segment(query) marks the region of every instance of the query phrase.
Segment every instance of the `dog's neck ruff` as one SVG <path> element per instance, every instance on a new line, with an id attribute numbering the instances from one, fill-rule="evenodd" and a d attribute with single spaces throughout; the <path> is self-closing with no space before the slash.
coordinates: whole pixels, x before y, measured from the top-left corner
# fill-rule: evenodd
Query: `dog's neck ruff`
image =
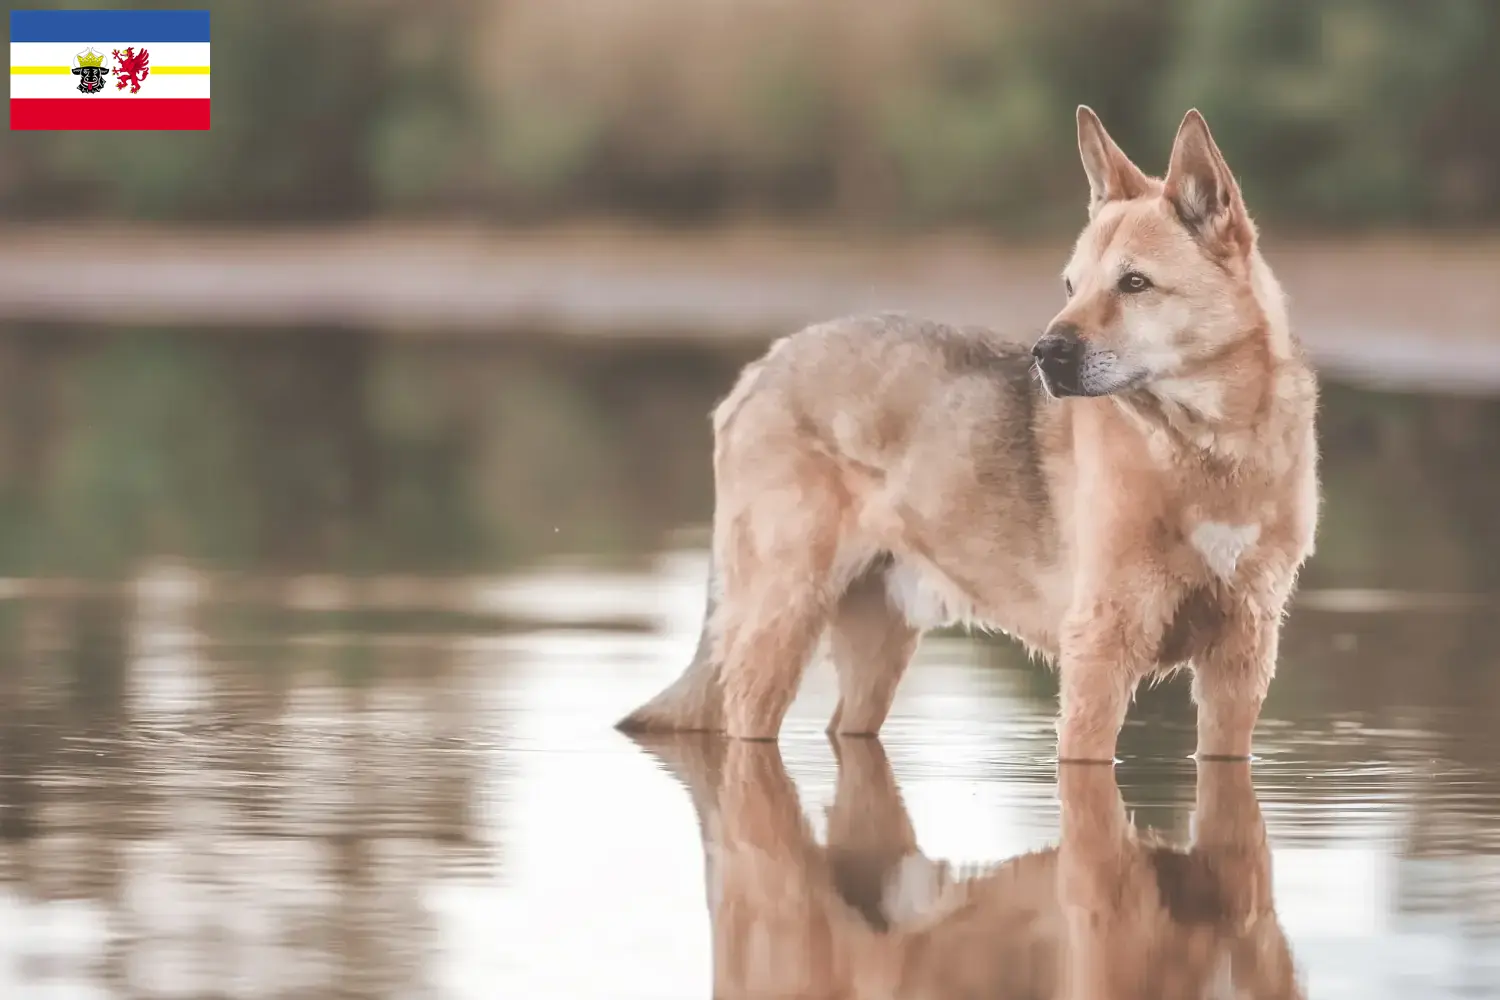
<path id="1" fill-rule="evenodd" d="M 1254 426 L 1240 426 L 1226 419 L 1213 404 L 1213 383 L 1207 383 L 1204 392 L 1183 394 L 1160 391 L 1160 385 L 1148 386 L 1112 398 L 1129 423 L 1143 435 L 1151 453 L 1166 464 L 1178 464 L 1184 460 L 1193 460 L 1200 463 L 1235 465 L 1249 454 L 1255 434 Z"/>
<path id="2" fill-rule="evenodd" d="M 1295 396 L 1296 370 L 1302 363 L 1293 353 L 1283 354 L 1277 345 L 1290 343 L 1290 334 L 1264 313 L 1259 321 L 1216 351 L 1191 363 L 1191 372 L 1156 379 L 1118 397 L 1122 411 L 1145 433 L 1154 453 L 1172 452 L 1162 457 L 1185 457 L 1189 454 L 1211 462 L 1235 465 L 1253 454 L 1269 423 L 1277 422 L 1277 399 Z"/>

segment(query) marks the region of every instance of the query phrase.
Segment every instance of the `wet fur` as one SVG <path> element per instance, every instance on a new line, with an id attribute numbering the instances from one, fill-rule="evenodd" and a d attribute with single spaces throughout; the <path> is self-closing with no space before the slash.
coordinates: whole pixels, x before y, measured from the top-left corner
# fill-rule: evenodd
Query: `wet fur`
<path id="1" fill-rule="evenodd" d="M 955 622 L 1007 633 L 1060 669 L 1059 755 L 1064 759 L 1109 760 L 1138 682 L 1177 669 L 1192 669 L 1200 755 L 1244 757 L 1274 670 L 1281 622 L 1300 567 L 1312 551 L 1319 503 L 1315 430 L 1316 380 L 1288 326 L 1286 306 L 1232 175 L 1196 111 L 1182 121 L 1165 179 L 1148 178 L 1113 144 L 1092 112 L 1079 108 L 1079 143 L 1090 191 L 1089 218 L 1064 272 L 1071 294 L 1049 328 L 1073 330 L 1086 347 L 1087 397 L 1052 398 L 1026 350 L 997 332 L 894 315 L 847 318 L 813 326 L 780 340 L 747 368 L 714 414 L 716 492 L 708 605 L 697 655 L 676 683 L 619 723 L 633 731 L 713 730 L 748 739 L 775 739 L 819 639 L 826 635 L 841 689 L 831 732 L 877 733 L 923 630 Z M 1151 276 L 1150 291 L 1122 295 L 1120 276 L 1133 268 Z"/>

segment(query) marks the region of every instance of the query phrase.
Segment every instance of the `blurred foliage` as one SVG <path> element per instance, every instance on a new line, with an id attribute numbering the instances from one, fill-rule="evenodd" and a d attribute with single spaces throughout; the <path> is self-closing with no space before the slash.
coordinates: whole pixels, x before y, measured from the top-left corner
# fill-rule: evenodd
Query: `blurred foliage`
<path id="1" fill-rule="evenodd" d="M 711 351 L 672 364 L 605 353 L 563 360 L 565 348 L 443 347 L 391 343 L 370 332 L 326 328 L 204 332 L 120 328 L 101 335 L 48 325 L 0 335 L 0 577 L 68 576 L 118 578 L 134 573 L 141 559 L 164 555 L 223 570 L 259 573 L 438 573 L 489 570 L 556 553 L 624 555 L 649 549 L 678 524 L 698 519 L 709 501 L 708 410 L 744 358 Z"/>
<path id="2" fill-rule="evenodd" d="M 1082 201 L 1072 108 L 1089 102 L 1126 149 L 1151 172 L 1163 170 L 1172 133 L 1188 105 L 1203 109 L 1260 215 L 1310 226 L 1473 224 L 1500 222 L 1500 5 L 1491 0 L 1049 0 L 832 0 L 804 4 L 761 0 L 379 0 L 214 2 L 214 127 L 208 134 L 11 134 L 0 170 L 0 209 L 13 217 L 103 216 L 229 221 L 459 215 L 526 221 L 597 213 L 706 221 L 747 212 L 883 224 L 977 223 L 1016 231 L 1073 222 Z"/>

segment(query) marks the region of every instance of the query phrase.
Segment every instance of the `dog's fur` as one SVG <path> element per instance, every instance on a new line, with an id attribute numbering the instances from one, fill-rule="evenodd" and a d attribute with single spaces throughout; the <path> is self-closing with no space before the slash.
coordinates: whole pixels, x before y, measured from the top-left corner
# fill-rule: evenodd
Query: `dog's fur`
<path id="1" fill-rule="evenodd" d="M 1238 186 L 1199 113 L 1190 110 L 1179 128 L 1164 179 L 1148 177 L 1121 153 L 1090 109 L 1078 108 L 1079 146 L 1090 189 L 1089 219 L 1064 270 L 1067 301 L 1030 355 L 996 333 L 888 315 L 832 321 L 783 338 L 747 368 L 714 414 L 716 499 L 707 615 L 697 655 L 675 684 L 619 723 L 626 730 L 722 730 L 738 738 L 774 739 L 820 636 L 827 630 L 842 696 L 829 729 L 850 735 L 878 732 L 923 628 L 959 622 L 1007 632 L 1061 668 L 1060 757 L 1110 761 L 1135 687 L 1144 678 L 1187 665 L 1193 669 L 1200 755 L 1244 757 L 1274 670 L 1281 620 L 1301 565 L 1312 551 L 1318 510 L 1315 378 L 1290 330 L 1282 291 L 1263 259 Z M 1065 378 L 1047 353 L 1060 342 L 1076 352 Z"/>
<path id="2" fill-rule="evenodd" d="M 1131 824 L 1112 768 L 1063 763 L 1058 777 L 1062 832 L 1058 845 L 988 865 L 961 868 L 923 855 L 879 739 L 833 738 L 838 767 L 835 796 L 827 812 L 826 844 L 817 843 L 775 744 L 678 735 L 643 740 L 691 792 L 702 834 L 713 953 L 713 996 L 722 1000 L 905 998 L 923 1000 L 979 996 L 1015 1000 L 1202 1000 L 1209 997 L 1296 1000 L 1302 996 L 1292 955 L 1273 908 L 1270 853 L 1247 762 L 1202 761 L 1198 764 L 1194 844 L 1185 850 Z"/>

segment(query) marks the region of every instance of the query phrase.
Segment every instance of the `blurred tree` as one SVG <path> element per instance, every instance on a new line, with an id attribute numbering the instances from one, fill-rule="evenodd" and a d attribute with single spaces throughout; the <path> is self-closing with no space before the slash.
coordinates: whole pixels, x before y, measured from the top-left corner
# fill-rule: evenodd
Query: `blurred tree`
<path id="1" fill-rule="evenodd" d="M 1171 72 L 1162 90 L 1156 122 L 1163 129 L 1189 104 L 1199 105 L 1226 146 L 1252 201 L 1281 213 L 1331 223 L 1390 222 L 1431 219 L 1443 201 L 1441 153 L 1423 140 L 1438 108 L 1465 86 L 1464 78 L 1477 63 L 1494 62 L 1495 5 L 1487 0 L 1434 0 L 1417 5 L 1396 0 L 1338 0 L 1309 4 L 1294 0 L 1204 0 L 1186 7 Z M 1488 205 L 1469 205 L 1492 215 L 1499 206 L 1492 197 Z M 1466 151 L 1451 149 L 1444 157 L 1462 161 Z M 1500 109 L 1500 91 L 1491 91 L 1490 107 Z"/>
<path id="2" fill-rule="evenodd" d="M 1078 102 L 1092 104 L 1124 147 L 1150 171 L 1162 171 L 1171 134 L 1187 106 L 1202 107 L 1261 215 L 1310 226 L 1500 223 L 1500 5 L 1491 0 L 979 0 L 828 0 L 813 5 L 753 0 L 428 0 L 425 4 L 339 0 L 214 1 L 214 127 L 209 133 L 12 133 L 0 162 L 0 210 L 12 217 L 90 217 L 214 220 L 309 220 L 476 213 L 522 221 L 604 213 L 708 221 L 736 212 L 888 223 L 1072 227 L 1081 201 L 1072 113 Z"/>
<path id="3" fill-rule="evenodd" d="M 1071 226 L 1086 199 L 1077 160 L 1074 109 L 1086 102 L 1103 116 L 1115 138 L 1152 170 L 1154 150 L 1145 148 L 1151 104 L 1175 35 L 1178 3 L 1167 0 L 1084 0 L 1061 4 L 1027 0 L 982 4 L 949 2 L 952 14 L 946 31 L 925 59 L 916 85 L 890 93 L 886 139 L 906 181 L 906 209 L 921 218 L 948 221 L 977 218 L 996 224 L 1028 224 L 1064 220 Z"/>

